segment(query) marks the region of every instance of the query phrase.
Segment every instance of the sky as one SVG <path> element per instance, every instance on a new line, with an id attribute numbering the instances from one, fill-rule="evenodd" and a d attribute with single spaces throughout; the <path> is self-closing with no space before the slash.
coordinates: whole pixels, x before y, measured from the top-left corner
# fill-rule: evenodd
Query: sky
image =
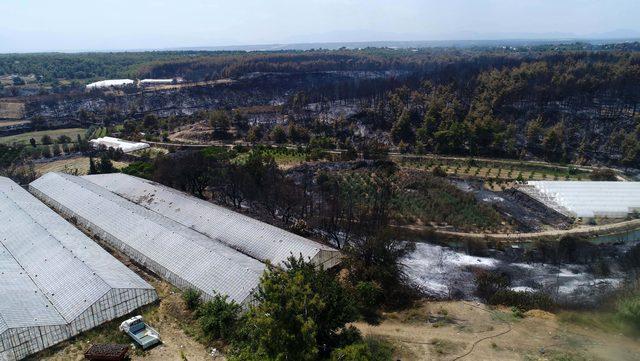
<path id="1" fill-rule="evenodd" d="M 237 45 L 331 42 L 423 40 L 493 40 L 498 39 L 605 38 L 640 37 L 640 0 L 346 0 L 51 0 L 0 0 L 0 52 L 67 51 L 157 49 Z"/>

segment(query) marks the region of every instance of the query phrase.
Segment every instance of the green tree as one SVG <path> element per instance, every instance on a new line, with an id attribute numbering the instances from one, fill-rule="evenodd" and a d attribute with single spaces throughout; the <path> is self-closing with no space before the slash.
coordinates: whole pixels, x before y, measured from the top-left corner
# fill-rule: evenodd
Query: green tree
<path id="1" fill-rule="evenodd" d="M 291 257 L 282 268 L 273 267 L 263 275 L 255 295 L 256 306 L 252 306 L 248 312 L 241 332 L 241 336 L 236 342 L 230 360 L 317 360 L 321 354 L 328 357 L 329 351 L 340 344 L 342 336 L 354 332 L 347 328 L 346 324 L 356 320 L 357 314 L 352 297 L 337 281 L 333 275 L 309 262 Z"/>
<path id="2" fill-rule="evenodd" d="M 287 139 L 287 134 L 285 130 L 282 126 L 278 125 L 276 125 L 271 132 L 270 137 L 275 143 L 281 144 L 286 143 Z"/>
<path id="3" fill-rule="evenodd" d="M 394 124 L 391 130 L 391 135 L 394 142 L 396 145 L 402 141 L 409 144 L 413 144 L 415 141 L 415 135 L 413 129 L 411 125 L 411 118 L 408 110 L 405 109 L 401 114 Z"/>

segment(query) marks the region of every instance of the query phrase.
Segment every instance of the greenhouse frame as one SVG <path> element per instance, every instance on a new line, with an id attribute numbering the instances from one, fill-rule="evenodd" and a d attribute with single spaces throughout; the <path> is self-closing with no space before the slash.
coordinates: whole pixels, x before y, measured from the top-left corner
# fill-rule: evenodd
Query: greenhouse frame
<path id="1" fill-rule="evenodd" d="M 158 300 L 155 289 L 117 260 L 89 238 L 14 182 L 6 178 L 0 178 L 0 240 L 0 360 L 18 360 L 45 349 L 101 324 L 132 312 L 142 306 Z"/>
<path id="2" fill-rule="evenodd" d="M 640 210 L 640 182 L 592 181 L 530 181 L 524 186 L 519 189 L 551 208 L 568 216 L 582 218 L 607 217 L 612 218 L 624 218 L 631 214 Z"/>
<path id="3" fill-rule="evenodd" d="M 341 261 L 341 253 L 337 250 L 260 221 L 154 182 L 120 173 L 83 176 L 88 180 L 131 201 L 221 242 L 251 257 L 280 266 L 291 256 L 301 257 L 330 269 Z"/>
<path id="4" fill-rule="evenodd" d="M 97 238 L 105 242 L 112 247 L 121 251 L 143 267 L 163 278 L 179 288 L 199 290 L 205 300 L 213 298 L 217 294 L 227 295 L 232 300 L 244 306 L 248 305 L 252 300 L 252 292 L 257 286 L 265 268 L 264 264 L 194 230 L 127 200 L 83 178 L 61 173 L 48 173 L 30 184 L 30 191 L 45 203 L 90 232 Z"/>

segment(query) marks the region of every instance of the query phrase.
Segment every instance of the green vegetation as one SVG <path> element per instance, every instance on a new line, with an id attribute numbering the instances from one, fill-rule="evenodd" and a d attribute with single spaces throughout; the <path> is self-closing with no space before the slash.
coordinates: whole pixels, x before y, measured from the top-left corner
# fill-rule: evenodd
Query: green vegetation
<path id="1" fill-rule="evenodd" d="M 200 306 L 201 302 L 201 292 L 197 290 L 193 289 L 187 289 L 187 290 L 183 292 L 183 299 L 185 303 L 188 310 L 194 311 Z"/>
<path id="2" fill-rule="evenodd" d="M 221 341 L 228 345 L 228 356 L 230 360 L 390 360 L 393 349 L 387 342 L 372 338 L 361 339 L 358 329 L 346 325 L 358 319 L 358 311 L 351 291 L 336 280 L 336 275 L 305 261 L 291 257 L 283 267 L 270 267 L 263 275 L 253 301 L 246 313 L 242 314 L 240 306 L 219 295 L 207 302 L 198 304 L 199 294 L 191 290 L 184 291 L 183 297 L 189 309 L 195 310 L 193 316 L 198 326 L 197 335 L 208 343 Z"/>

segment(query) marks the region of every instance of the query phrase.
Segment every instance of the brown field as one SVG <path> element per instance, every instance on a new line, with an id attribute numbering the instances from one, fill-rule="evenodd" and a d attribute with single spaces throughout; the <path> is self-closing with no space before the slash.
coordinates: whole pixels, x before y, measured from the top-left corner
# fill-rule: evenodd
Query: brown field
<path id="1" fill-rule="evenodd" d="M 18 102 L 0 102 L 0 119 L 22 119 L 24 116 L 24 103 Z"/>

